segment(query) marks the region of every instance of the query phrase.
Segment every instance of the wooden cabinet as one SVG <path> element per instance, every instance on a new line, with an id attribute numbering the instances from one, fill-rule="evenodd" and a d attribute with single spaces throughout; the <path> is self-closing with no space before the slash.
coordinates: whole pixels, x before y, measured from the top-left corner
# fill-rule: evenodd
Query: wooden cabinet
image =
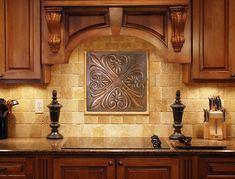
<path id="1" fill-rule="evenodd" d="M 105 158 L 62 158 L 58 159 L 55 159 L 53 163 L 54 167 L 53 168 L 53 178 L 56 179 L 73 179 L 77 178 L 82 179 L 105 179 L 103 178 L 111 179 L 115 179 L 115 166 L 114 161 L 113 159 Z"/>
<path id="2" fill-rule="evenodd" d="M 145 179 L 143 178 L 154 179 L 158 178 L 165 179 L 179 179 L 179 160 L 170 158 L 124 158 L 120 159 L 104 158 L 60 158 L 54 160 L 53 165 L 54 163 L 53 171 L 54 175 L 53 176 L 54 179 L 65 179 L 69 178 L 71 179 L 75 178 L 86 179 L 101 179 L 105 178 L 112 179 Z"/>
<path id="3" fill-rule="evenodd" d="M 169 179 L 179 179 L 179 161 L 178 159 L 170 158 L 125 158 L 123 159 L 118 159 L 117 164 L 118 164 L 117 173 L 117 179 Z"/>
<path id="4" fill-rule="evenodd" d="M 235 159 L 233 158 L 201 158 L 199 161 L 199 172 L 200 178 L 205 179 L 235 179 Z"/>
<path id="5" fill-rule="evenodd" d="M 10 158 L 6 157 L 2 158 L 1 156 L 0 161 L 0 179 L 33 179 L 33 159 L 29 158 Z"/>
<path id="6" fill-rule="evenodd" d="M 192 63 L 189 70 L 187 70 L 192 80 L 219 80 L 223 79 L 230 80 L 235 79 L 235 37 L 235 0 L 192 0 Z"/>
<path id="7" fill-rule="evenodd" d="M 1 58 L 0 67 L 0 82 L 4 82 L 6 80 L 40 80 L 46 77 L 44 72 L 45 68 L 41 66 L 40 43 L 40 0 L 0 0 L 0 60 Z"/>

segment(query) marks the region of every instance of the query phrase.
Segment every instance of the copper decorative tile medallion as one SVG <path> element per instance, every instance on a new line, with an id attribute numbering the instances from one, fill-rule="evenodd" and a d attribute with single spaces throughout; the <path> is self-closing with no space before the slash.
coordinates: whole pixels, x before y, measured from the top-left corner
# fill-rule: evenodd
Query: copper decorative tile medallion
<path id="1" fill-rule="evenodd" d="M 147 100 L 148 96 L 147 69 L 148 68 L 147 61 L 147 57 L 146 52 L 87 52 L 86 55 L 86 113 L 146 113 L 148 110 Z"/>

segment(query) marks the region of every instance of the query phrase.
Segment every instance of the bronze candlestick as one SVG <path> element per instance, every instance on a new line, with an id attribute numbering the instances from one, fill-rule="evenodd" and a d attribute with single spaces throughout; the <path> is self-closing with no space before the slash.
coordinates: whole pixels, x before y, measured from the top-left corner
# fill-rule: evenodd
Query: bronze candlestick
<path id="1" fill-rule="evenodd" d="M 178 140 L 184 137 L 185 137 L 181 132 L 181 128 L 183 127 L 182 122 L 183 113 L 185 106 L 185 105 L 181 103 L 180 96 L 180 90 L 177 90 L 176 92 L 176 96 L 175 101 L 171 106 L 171 107 L 173 111 L 174 124 L 173 125 L 174 129 L 174 133 L 172 135 L 171 134 L 169 138 L 173 140 Z"/>
<path id="2" fill-rule="evenodd" d="M 49 139 L 62 139 L 63 137 L 58 131 L 59 125 L 60 127 L 59 121 L 60 109 L 62 106 L 62 105 L 58 103 L 57 98 L 57 91 L 55 90 L 53 90 L 52 95 L 53 96 L 52 99 L 51 103 L 47 106 L 50 110 L 50 115 L 51 123 L 50 125 L 51 129 L 51 133 L 46 137 Z"/>

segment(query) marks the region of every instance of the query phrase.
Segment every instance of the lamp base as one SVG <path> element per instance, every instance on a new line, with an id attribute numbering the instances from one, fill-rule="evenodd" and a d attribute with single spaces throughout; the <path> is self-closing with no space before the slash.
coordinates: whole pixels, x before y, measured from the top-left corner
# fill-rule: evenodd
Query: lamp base
<path id="1" fill-rule="evenodd" d="M 174 133 L 170 135 L 169 139 L 174 140 L 178 140 L 183 137 L 184 137 L 184 135 L 178 132 L 174 132 Z"/>
<path id="2" fill-rule="evenodd" d="M 62 139 L 63 137 L 60 133 L 56 132 L 51 132 L 47 137 L 47 139 Z"/>

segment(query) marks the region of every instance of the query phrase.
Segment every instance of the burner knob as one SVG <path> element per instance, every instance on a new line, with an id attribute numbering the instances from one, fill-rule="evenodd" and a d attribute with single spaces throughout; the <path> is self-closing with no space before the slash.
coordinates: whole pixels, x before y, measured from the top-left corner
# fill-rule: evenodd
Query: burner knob
<path id="1" fill-rule="evenodd" d="M 161 148 L 161 143 L 162 143 L 157 135 L 153 135 L 151 138 L 151 142 L 152 142 L 154 148 L 157 149 Z"/>

